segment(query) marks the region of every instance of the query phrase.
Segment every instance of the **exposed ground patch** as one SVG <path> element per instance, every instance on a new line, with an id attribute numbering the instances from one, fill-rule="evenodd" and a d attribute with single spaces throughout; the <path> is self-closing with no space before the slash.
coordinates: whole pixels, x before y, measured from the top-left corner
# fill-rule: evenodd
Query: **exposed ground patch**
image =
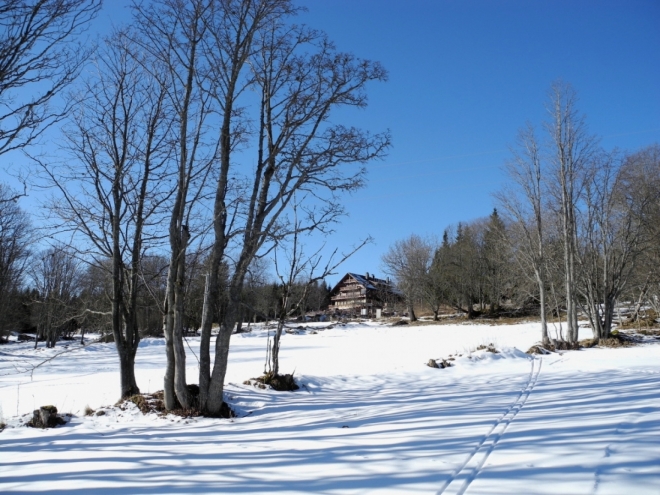
<path id="1" fill-rule="evenodd" d="M 209 417 L 199 410 L 198 406 L 199 387 L 193 383 L 188 386 L 188 391 L 192 399 L 193 407 L 189 408 L 183 408 L 177 402 L 177 407 L 168 411 L 165 406 L 164 401 L 164 391 L 161 390 L 150 394 L 137 394 L 130 397 L 117 403 L 116 406 L 122 410 L 126 410 L 128 403 L 132 403 L 145 415 L 152 413 L 162 416 L 170 414 L 177 416 L 186 418 L 193 417 Z M 236 416 L 232 409 L 227 403 L 223 402 L 220 413 L 217 417 L 226 418 L 231 418 Z M 97 416 L 103 415 L 107 412 L 102 408 L 93 413 Z"/>
<path id="2" fill-rule="evenodd" d="M 264 389 L 269 388 L 278 391 L 294 391 L 300 388 L 296 383 L 292 374 L 286 374 L 282 375 L 270 373 L 266 373 L 259 377 L 250 379 L 243 382 L 244 385 L 249 385 Z"/>

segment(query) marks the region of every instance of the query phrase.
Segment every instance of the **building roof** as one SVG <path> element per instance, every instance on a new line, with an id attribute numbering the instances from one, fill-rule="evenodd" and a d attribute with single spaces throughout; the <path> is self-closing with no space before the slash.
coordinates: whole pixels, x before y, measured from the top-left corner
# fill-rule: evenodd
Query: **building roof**
<path id="1" fill-rule="evenodd" d="M 338 282 L 332 290 L 331 294 L 335 292 L 336 290 L 346 279 L 349 276 L 356 280 L 361 285 L 367 289 L 374 290 L 381 290 L 385 289 L 389 292 L 403 297 L 403 292 L 396 288 L 392 283 L 387 280 L 381 279 L 375 277 L 353 273 L 349 272 Z"/>
<path id="2" fill-rule="evenodd" d="M 366 288 L 371 289 L 377 289 L 377 287 L 376 286 L 372 284 L 370 280 L 366 278 L 366 276 L 354 273 L 349 273 L 347 274 L 351 276 Z M 382 281 L 383 283 L 387 283 L 387 281 L 383 280 Z M 378 280 L 377 278 L 374 282 Z"/>

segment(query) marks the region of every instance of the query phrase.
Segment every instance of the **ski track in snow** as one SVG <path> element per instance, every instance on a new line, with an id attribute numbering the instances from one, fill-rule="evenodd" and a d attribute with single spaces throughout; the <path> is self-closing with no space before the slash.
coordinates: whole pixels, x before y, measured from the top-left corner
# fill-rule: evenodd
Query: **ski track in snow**
<path id="1" fill-rule="evenodd" d="M 451 476 L 437 493 L 437 495 L 463 495 L 470 485 L 480 473 L 486 461 L 507 429 L 518 413 L 524 406 L 536 384 L 544 360 L 541 357 L 537 359 L 531 359 L 531 367 L 526 384 L 516 399 L 506 411 L 495 423 L 464 462 Z M 534 364 L 538 362 L 538 367 Z"/>

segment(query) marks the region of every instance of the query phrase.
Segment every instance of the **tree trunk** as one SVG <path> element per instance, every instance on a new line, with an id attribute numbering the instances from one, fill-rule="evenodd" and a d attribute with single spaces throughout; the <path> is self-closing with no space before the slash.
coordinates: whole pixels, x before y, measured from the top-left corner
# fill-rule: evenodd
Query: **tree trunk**
<path id="1" fill-rule="evenodd" d="M 220 413 L 223 402 L 224 381 L 226 373 L 228 361 L 231 334 L 238 317 L 238 306 L 240 303 L 240 295 L 242 284 L 242 280 L 235 280 L 233 285 L 229 290 L 228 304 L 216 339 L 215 350 L 215 357 L 213 369 L 209 385 L 206 409 L 209 414 L 214 416 Z"/>
<path id="2" fill-rule="evenodd" d="M 408 313 L 410 322 L 418 321 L 414 311 L 413 304 L 411 301 L 408 305 Z"/>
<path id="3" fill-rule="evenodd" d="M 279 359 L 280 341 L 283 329 L 284 323 L 281 319 L 278 323 L 277 329 L 274 336 L 273 341 L 271 355 L 271 362 L 272 366 L 271 370 L 273 375 L 276 376 L 279 374 Z"/>
<path id="4" fill-rule="evenodd" d="M 611 297 L 606 297 L 603 306 L 602 323 L 602 327 L 601 334 L 599 340 L 611 338 L 611 330 L 614 317 L 614 310 L 615 302 Z"/>
<path id="5" fill-rule="evenodd" d="M 136 382 L 134 369 L 135 361 L 135 351 L 125 348 L 128 347 L 121 342 L 116 340 L 115 342 L 119 357 L 120 363 L 120 372 L 121 398 L 124 399 L 140 393 L 139 389 Z"/>
<path id="6" fill-rule="evenodd" d="M 175 365 L 175 359 L 172 335 L 165 331 L 166 349 L 166 368 L 164 378 L 164 405 L 167 410 L 171 410 L 175 408 L 177 404 L 176 394 L 174 387 Z"/>
<path id="7" fill-rule="evenodd" d="M 212 274 L 207 274 L 205 278 L 205 288 L 201 324 L 200 357 L 199 380 L 199 407 L 201 411 L 206 411 L 210 380 L 210 344 L 213 320 L 215 313 L 214 309 L 215 307 L 214 302 L 218 298 L 212 300 L 211 293 L 211 280 L 214 280 Z M 216 265 L 213 261 L 211 265 Z"/>
<path id="8" fill-rule="evenodd" d="M 598 303 L 590 294 L 587 299 L 587 303 L 586 305 L 588 317 L 592 328 L 592 335 L 595 340 L 600 340 L 602 333 L 602 323 L 599 312 Z"/>
<path id="9" fill-rule="evenodd" d="M 186 357 L 183 339 L 184 299 L 185 261 L 185 251 L 187 247 L 188 236 L 187 237 L 185 230 L 182 241 L 181 253 L 178 262 L 174 296 L 175 302 L 174 308 L 173 329 L 174 373 L 174 389 L 177 398 L 181 406 L 185 409 L 189 409 L 191 405 L 186 380 Z"/>
<path id="10" fill-rule="evenodd" d="M 570 298 L 570 306 L 571 310 L 570 314 L 571 318 L 569 325 L 571 331 L 571 335 L 569 341 L 573 343 L 577 342 L 579 337 L 578 314 L 575 285 L 576 284 L 575 277 L 575 251 L 574 236 L 571 234 L 571 248 L 569 254 L 569 262 L 570 276 L 568 285 L 569 291 L 566 296 Z"/>
<path id="11" fill-rule="evenodd" d="M 542 337 L 542 341 L 545 345 L 549 343 L 549 339 L 547 322 L 546 301 L 545 287 L 542 281 L 539 281 L 539 291 L 540 311 L 541 325 Z"/>
<path id="12" fill-rule="evenodd" d="M 212 375 L 209 384 L 208 394 L 206 408 L 207 412 L 212 416 L 220 414 L 222 404 L 224 400 L 223 396 L 224 384 L 228 360 L 229 347 L 231 335 L 231 329 L 227 328 L 227 323 L 221 323 L 215 346 L 215 358 Z"/>
<path id="13" fill-rule="evenodd" d="M 175 366 L 174 341 L 173 330 L 174 326 L 173 309 L 173 301 L 172 292 L 170 289 L 170 278 L 168 274 L 168 284 L 166 290 L 165 312 L 164 319 L 166 351 L 166 368 L 164 378 L 164 404 L 167 411 L 176 408 L 177 402 L 174 386 Z"/>
<path id="14" fill-rule="evenodd" d="M 573 237 L 572 233 L 573 229 L 572 222 L 570 218 L 565 219 L 564 234 L 564 257 L 566 302 L 567 312 L 567 340 L 572 343 L 577 342 L 578 338 L 577 309 L 576 305 L 575 284 L 575 265 Z"/>
<path id="15" fill-rule="evenodd" d="M 541 323 L 542 340 L 543 344 L 547 344 L 550 342 L 548 332 L 547 322 L 546 299 L 546 290 L 544 281 L 540 271 L 538 268 L 535 268 L 535 275 L 539 290 L 540 315 Z"/>

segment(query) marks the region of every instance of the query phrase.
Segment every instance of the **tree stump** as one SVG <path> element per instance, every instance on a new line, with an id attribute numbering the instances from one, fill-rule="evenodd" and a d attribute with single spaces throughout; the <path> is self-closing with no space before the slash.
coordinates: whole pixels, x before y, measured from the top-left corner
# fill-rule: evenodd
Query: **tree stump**
<path id="1" fill-rule="evenodd" d="M 30 426 L 36 428 L 51 428 L 66 423 L 63 419 L 57 415 L 57 408 L 51 405 L 47 405 L 33 411 L 33 419 L 27 424 Z"/>

